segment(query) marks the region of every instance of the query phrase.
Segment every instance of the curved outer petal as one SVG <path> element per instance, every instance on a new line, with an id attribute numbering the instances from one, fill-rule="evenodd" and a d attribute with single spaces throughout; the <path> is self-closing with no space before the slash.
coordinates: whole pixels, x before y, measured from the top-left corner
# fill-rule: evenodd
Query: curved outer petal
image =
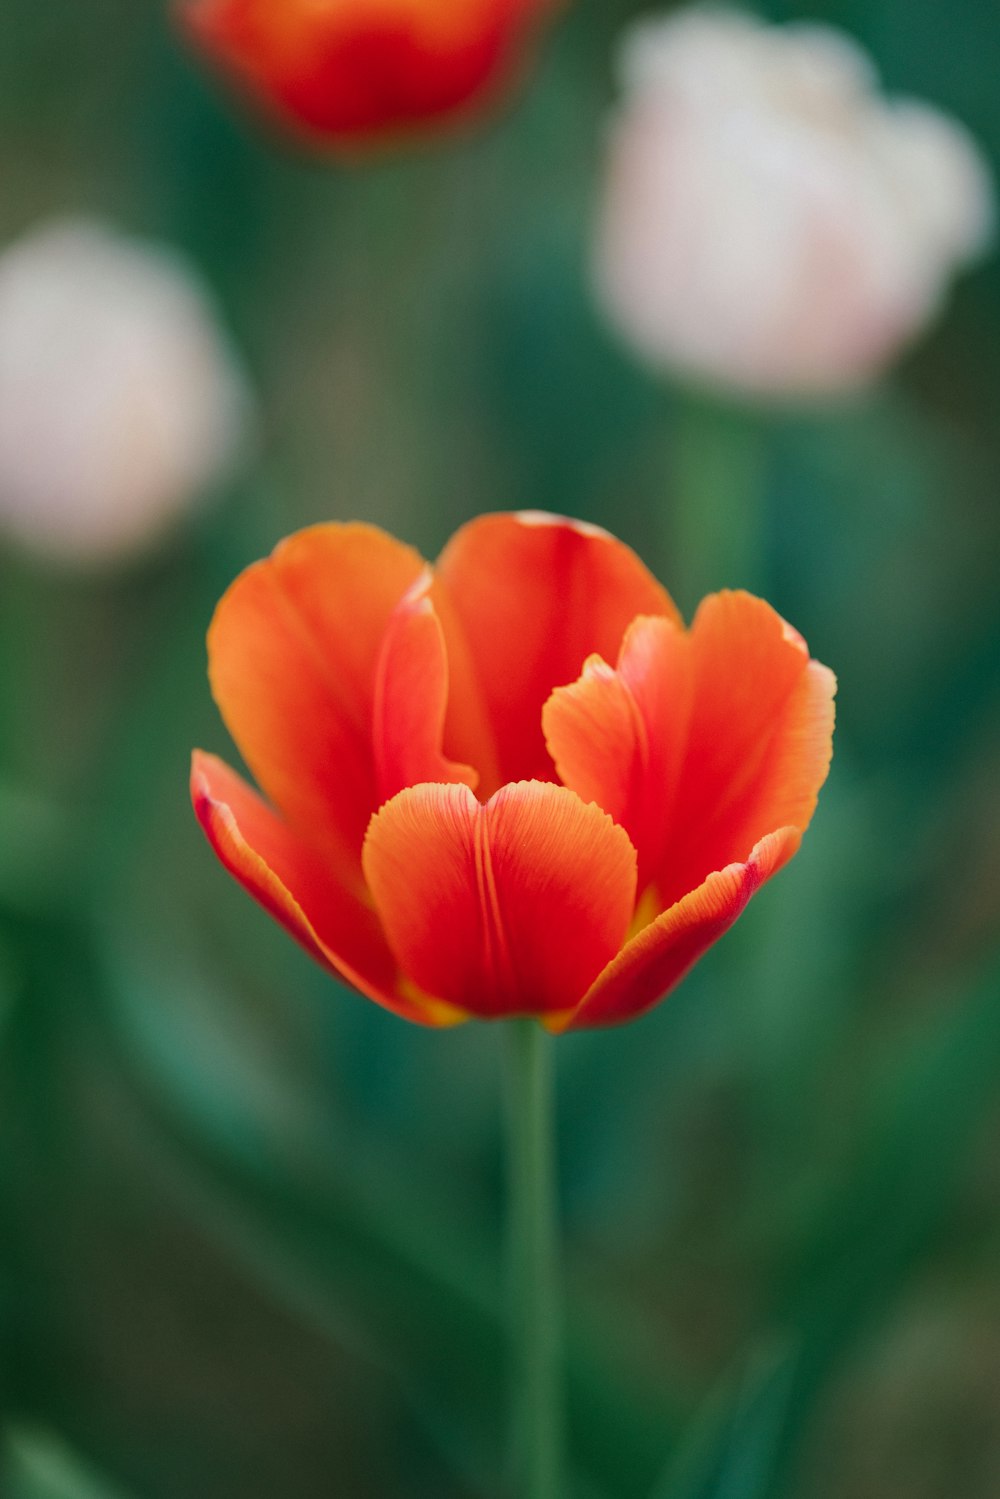
<path id="1" fill-rule="evenodd" d="M 340 885 L 362 891 L 360 852 L 369 818 L 379 802 L 372 744 L 372 718 L 376 668 L 386 627 L 396 605 L 426 566 L 415 552 L 372 526 L 328 524 L 301 531 L 278 545 L 271 557 L 248 568 L 230 587 L 217 607 L 208 635 L 209 671 L 213 694 L 228 728 L 261 789 L 292 827 L 319 848 L 335 868 Z"/>
<path id="2" fill-rule="evenodd" d="M 401 966 L 421 988 L 460 1008 L 484 1017 L 565 1012 L 576 1005 L 598 972 L 621 947 L 634 906 L 636 857 L 625 833 L 597 806 L 584 804 L 572 791 L 548 783 L 530 782 L 504 786 L 484 807 L 465 786 L 420 785 L 401 792 L 373 817 L 364 849 L 364 869 L 384 930 Z"/>
<path id="3" fill-rule="evenodd" d="M 474 790 L 479 779 L 475 770 L 447 759 L 441 749 L 449 689 L 449 672 L 443 632 L 429 595 L 431 576 L 429 568 L 398 604 L 386 629 L 376 675 L 373 709 L 373 739 L 379 805 L 406 787 L 422 782 L 462 783 Z"/>
<path id="4" fill-rule="evenodd" d="M 318 961 L 337 977 L 402 1017 L 426 1024 L 449 1024 L 460 1017 L 446 1007 L 409 993 L 371 908 L 337 885 L 323 860 L 292 831 L 235 772 L 214 756 L 196 751 L 192 759 L 191 792 L 195 813 L 218 858 L 243 887 Z"/>
<path id="5" fill-rule="evenodd" d="M 602 971 L 573 1015 L 553 1029 L 604 1026 L 630 1020 L 656 1004 L 678 982 L 713 943 L 733 924 L 757 889 L 797 851 L 801 835 L 797 828 L 785 827 L 758 841 L 746 863 L 734 863 L 710 875 L 702 884 L 643 928 Z"/>
<path id="6" fill-rule="evenodd" d="M 454 652 L 469 651 L 495 737 L 499 761 L 497 772 L 500 783 L 522 779 L 553 780 L 553 768 L 541 730 L 542 708 L 554 688 L 575 681 L 587 657 L 595 652 L 614 661 L 625 630 L 638 614 L 660 615 L 680 621 L 669 595 L 628 547 L 597 527 L 535 512 L 481 516 L 458 531 L 438 560 L 436 589 L 450 600 L 451 612 L 442 614 L 449 655 L 453 656 L 453 630 L 460 633 Z M 450 734 L 452 713 L 445 747 L 455 754 Z M 484 775 L 484 794 L 496 788 Z M 462 708 L 457 682 L 455 712 Z"/>
<path id="7" fill-rule="evenodd" d="M 638 852 L 640 892 L 661 867 L 687 731 L 692 685 L 691 656 L 687 635 L 669 618 L 641 616 L 628 626 L 615 669 L 597 655 L 589 658 L 578 681 L 554 691 L 542 711 L 546 742 L 562 781 L 587 801 L 595 801 L 625 829 Z"/>
<path id="8" fill-rule="evenodd" d="M 806 830 L 831 762 L 835 679 L 828 669 L 810 659 L 803 639 L 765 602 L 742 592 L 723 592 L 704 599 L 689 632 L 694 690 L 685 749 L 662 866 L 656 879 L 662 909 L 698 887 L 709 874 L 748 857 L 750 848 L 777 828 L 792 826 Z"/>

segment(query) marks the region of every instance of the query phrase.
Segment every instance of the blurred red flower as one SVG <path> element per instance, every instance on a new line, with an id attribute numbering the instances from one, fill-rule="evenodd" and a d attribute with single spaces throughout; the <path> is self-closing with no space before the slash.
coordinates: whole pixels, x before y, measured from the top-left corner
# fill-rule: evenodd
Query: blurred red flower
<path id="1" fill-rule="evenodd" d="M 541 22 L 553 12 L 560 0 L 343 0 L 178 0 L 179 23 L 198 49 L 255 100 L 292 129 L 337 148 L 361 148 L 481 110 L 502 93 L 530 56 Z"/>
<path id="2" fill-rule="evenodd" d="M 229 730 L 270 803 L 216 757 L 196 751 L 191 777 L 194 808 L 218 857 L 251 894 L 336 976 L 400 1015 L 427 1024 L 533 1013 L 555 1029 L 622 1022 L 651 1007 L 734 921 L 755 891 L 795 853 L 829 768 L 835 680 L 768 604 L 742 592 L 706 597 L 686 631 L 670 598 L 630 549 L 597 527 L 533 513 L 481 517 L 458 531 L 432 570 L 410 548 L 368 525 L 322 525 L 294 535 L 236 579 L 218 606 L 208 639 L 212 690 Z"/>

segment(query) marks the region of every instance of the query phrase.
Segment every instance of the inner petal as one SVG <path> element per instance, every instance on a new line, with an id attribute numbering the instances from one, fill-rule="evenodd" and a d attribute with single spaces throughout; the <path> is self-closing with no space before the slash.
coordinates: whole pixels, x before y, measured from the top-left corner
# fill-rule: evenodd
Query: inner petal
<path id="1" fill-rule="evenodd" d="M 628 627 L 615 669 L 597 655 L 589 658 L 578 681 L 554 691 L 543 709 L 543 726 L 547 744 L 562 782 L 605 809 L 627 832 L 638 853 L 640 892 L 661 868 L 687 732 L 691 700 L 692 670 L 688 637 L 671 619 L 641 616 Z"/>
<path id="2" fill-rule="evenodd" d="M 627 626 L 639 613 L 679 619 L 667 593 L 628 547 L 597 527 L 537 513 L 482 516 L 457 532 L 437 563 L 435 597 L 447 598 L 450 608 L 441 612 L 450 661 L 464 652 L 470 659 L 496 743 L 497 762 L 494 780 L 477 760 L 483 775 L 482 794 L 490 794 L 498 784 L 521 779 L 553 780 L 553 767 L 541 729 L 542 708 L 554 688 L 576 680 L 587 657 L 596 652 L 614 661 Z M 450 712 L 448 750 L 464 756 L 451 737 Z M 462 696 L 454 693 L 457 711 Z"/>
<path id="3" fill-rule="evenodd" d="M 442 753 L 442 741 L 449 691 L 449 669 L 442 629 L 429 595 L 432 578 L 429 568 L 398 604 L 387 626 L 376 674 L 373 708 L 373 743 L 380 804 L 408 786 L 422 782 L 462 783 L 474 790 L 479 777 L 474 769 L 450 760 Z"/>

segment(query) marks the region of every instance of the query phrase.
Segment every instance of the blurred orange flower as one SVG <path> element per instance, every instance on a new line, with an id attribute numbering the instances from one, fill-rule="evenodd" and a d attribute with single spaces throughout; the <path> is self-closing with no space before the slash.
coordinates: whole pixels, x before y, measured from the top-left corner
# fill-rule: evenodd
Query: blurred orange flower
<path id="1" fill-rule="evenodd" d="M 501 93 L 528 58 L 540 24 L 561 0 L 330 0 L 178 0 L 178 14 L 183 29 L 202 53 L 282 122 L 320 142 L 345 148 L 363 147 L 482 109 Z"/>
<path id="2" fill-rule="evenodd" d="M 755 891 L 795 853 L 830 765 L 835 680 L 767 603 L 738 591 L 708 596 L 686 631 L 669 596 L 630 549 L 600 529 L 545 514 L 483 516 L 458 531 L 432 570 L 413 550 L 370 526 L 329 524 L 299 532 L 237 578 L 218 606 L 208 638 L 212 690 L 230 732 L 269 802 L 213 755 L 195 752 L 191 787 L 196 814 L 222 863 L 333 974 L 400 1015 L 428 1024 L 531 1013 L 557 1029 L 625 1021 L 653 1005 L 734 921 Z"/>

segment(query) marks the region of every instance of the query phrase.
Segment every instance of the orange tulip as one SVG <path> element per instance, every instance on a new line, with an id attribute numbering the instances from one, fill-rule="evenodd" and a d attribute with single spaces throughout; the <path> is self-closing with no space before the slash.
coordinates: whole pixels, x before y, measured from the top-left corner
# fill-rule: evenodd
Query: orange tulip
<path id="1" fill-rule="evenodd" d="M 559 0 L 179 0 L 180 23 L 199 51 L 280 120 L 320 142 L 347 148 L 362 146 L 477 110 L 497 97 L 527 59 L 541 22 Z"/>
<path id="2" fill-rule="evenodd" d="M 623 1022 L 652 1006 L 735 920 L 755 891 L 795 853 L 830 765 L 835 680 L 768 604 L 740 591 L 708 596 L 686 631 L 670 598 L 630 549 L 592 525 L 532 513 L 481 517 L 458 531 L 432 570 L 413 550 L 370 526 L 329 524 L 299 532 L 241 575 L 221 600 L 209 633 L 210 678 L 218 707 L 267 801 L 216 757 L 196 751 L 191 777 L 195 811 L 220 861 L 335 976 L 404 1017 L 435 1026 L 466 1018 L 536 1015 L 554 1030 Z"/>

